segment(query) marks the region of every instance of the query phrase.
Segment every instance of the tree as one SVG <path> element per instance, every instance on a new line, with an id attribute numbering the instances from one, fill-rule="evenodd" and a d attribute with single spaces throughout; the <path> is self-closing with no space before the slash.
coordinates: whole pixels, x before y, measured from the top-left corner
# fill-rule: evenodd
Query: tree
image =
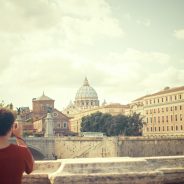
<path id="1" fill-rule="evenodd" d="M 102 132 L 104 133 L 108 136 L 115 136 L 119 135 L 134 136 L 138 136 L 142 135 L 143 119 L 140 115 L 135 113 L 131 116 L 120 115 L 114 116 L 111 115 L 106 113 L 96 112 L 96 113 L 86 116 L 82 118 L 81 129 L 82 132 Z"/>

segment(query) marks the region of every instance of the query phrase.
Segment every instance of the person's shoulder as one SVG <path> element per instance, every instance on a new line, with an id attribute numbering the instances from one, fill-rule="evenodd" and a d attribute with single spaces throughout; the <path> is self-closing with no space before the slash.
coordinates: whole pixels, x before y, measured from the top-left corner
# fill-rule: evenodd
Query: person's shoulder
<path id="1" fill-rule="evenodd" d="M 16 150 L 22 152 L 23 152 L 28 149 L 27 146 L 19 145 L 11 144 L 11 148 L 14 150 Z"/>

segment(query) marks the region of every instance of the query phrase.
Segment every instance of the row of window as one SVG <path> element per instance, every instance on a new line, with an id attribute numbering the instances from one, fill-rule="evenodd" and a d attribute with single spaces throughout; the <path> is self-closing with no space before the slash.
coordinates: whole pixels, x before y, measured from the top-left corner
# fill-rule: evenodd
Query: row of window
<path id="1" fill-rule="evenodd" d="M 149 131 L 152 132 L 157 132 L 164 131 L 162 132 L 167 131 L 174 131 L 174 126 L 170 126 L 164 127 L 165 126 L 161 127 L 149 127 L 151 128 L 147 127 L 146 131 L 149 132 Z M 176 131 L 183 130 L 183 125 L 177 126 L 176 124 L 175 129 Z"/>
<path id="2" fill-rule="evenodd" d="M 146 100 L 146 105 L 149 105 L 159 103 L 170 102 L 182 99 L 182 94 L 177 94 L 179 95 L 174 95 L 166 96 L 159 98 L 152 99 L 148 100 Z"/>
<path id="3" fill-rule="evenodd" d="M 85 106 L 85 105 L 88 106 L 92 105 L 90 106 L 95 105 L 93 106 L 98 105 L 98 101 L 79 101 L 75 103 L 80 106 L 80 105 Z"/>
<path id="4" fill-rule="evenodd" d="M 64 122 L 63 125 L 63 127 L 61 123 L 59 123 L 57 124 L 57 128 L 67 128 L 67 122 Z"/>
<path id="5" fill-rule="evenodd" d="M 147 116 L 147 123 L 150 123 L 148 122 L 152 123 L 155 122 L 153 123 L 159 122 L 157 123 L 164 122 L 162 123 L 167 122 L 178 121 L 182 121 L 183 119 L 183 115 L 182 114 L 178 115 L 177 114 L 175 115 L 166 116 L 156 117 L 152 117 L 148 118 Z"/>
<path id="6" fill-rule="evenodd" d="M 168 111 L 172 112 L 173 111 L 182 110 L 182 108 L 183 110 L 182 105 L 178 106 L 174 106 L 168 107 L 163 108 L 165 107 L 161 108 L 155 109 L 146 110 L 146 114 L 151 114 L 163 112 L 168 112 Z"/>

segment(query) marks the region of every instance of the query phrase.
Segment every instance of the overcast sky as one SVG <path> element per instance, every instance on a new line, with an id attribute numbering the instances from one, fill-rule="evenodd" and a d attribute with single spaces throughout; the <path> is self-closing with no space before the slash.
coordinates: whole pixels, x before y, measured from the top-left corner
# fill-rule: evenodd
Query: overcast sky
<path id="1" fill-rule="evenodd" d="M 175 87 L 184 85 L 184 0 L 69 0 L 0 0 L 0 101 L 4 100 L 6 104 L 12 102 L 16 107 L 25 106 L 32 108 L 32 98 L 41 96 L 44 90 L 46 95 L 54 99 L 56 108 L 62 110 L 70 101 L 75 99 L 76 92 L 83 83 L 85 77 L 87 77 L 91 86 L 96 90 L 101 104 L 105 98 L 108 103 L 115 102 L 126 104 L 139 97 L 148 94 L 159 91 L 167 86 Z"/>

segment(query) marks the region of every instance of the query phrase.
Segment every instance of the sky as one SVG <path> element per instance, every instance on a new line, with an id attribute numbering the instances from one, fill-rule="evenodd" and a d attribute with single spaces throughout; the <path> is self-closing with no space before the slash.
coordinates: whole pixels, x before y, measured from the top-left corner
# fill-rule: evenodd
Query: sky
<path id="1" fill-rule="evenodd" d="M 43 91 L 48 96 L 55 100 L 55 106 L 58 110 L 62 110 L 72 101 L 74 101 L 76 92 L 82 85 L 86 76 L 90 85 L 96 90 L 101 104 L 105 99 L 107 103 L 117 103 L 126 104 L 142 96 L 162 90 L 166 86 L 173 87 L 184 86 L 184 0 L 69 0 L 38 0 L 34 1 L 22 0 L 0 0 L 0 101 L 7 103 L 13 103 L 15 107 L 29 106 L 32 110 L 32 99 L 42 96 Z"/>

